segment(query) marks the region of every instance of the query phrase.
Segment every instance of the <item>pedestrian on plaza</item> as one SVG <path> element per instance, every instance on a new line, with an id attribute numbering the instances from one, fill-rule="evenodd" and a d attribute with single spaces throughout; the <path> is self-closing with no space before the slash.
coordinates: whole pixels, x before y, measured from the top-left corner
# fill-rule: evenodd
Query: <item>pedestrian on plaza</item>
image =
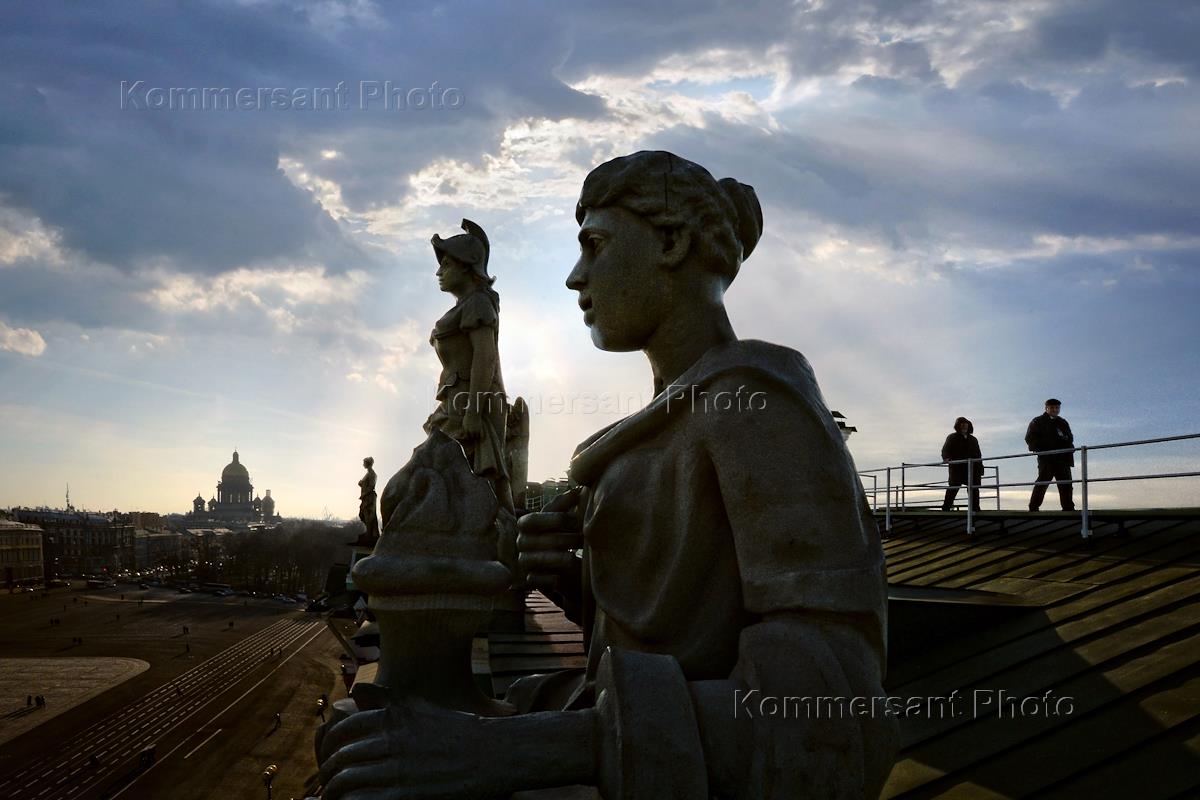
<path id="1" fill-rule="evenodd" d="M 281 727 L 281 714 L 277 711 L 274 716 L 274 729 L 277 730 Z"/>
<path id="2" fill-rule="evenodd" d="M 27 707 L 33 705 L 33 696 L 31 695 L 27 695 Z"/>
<path id="3" fill-rule="evenodd" d="M 1044 413 L 1030 421 L 1025 437 L 1029 451 L 1039 453 L 1037 460 L 1038 469 L 1036 483 L 1032 491 L 1029 503 L 1029 511 L 1035 512 L 1039 510 L 1050 482 L 1056 481 L 1062 510 L 1075 511 L 1071 470 L 1074 465 L 1073 434 L 1067 421 L 1060 416 L 1061 401 L 1052 397 L 1045 402 Z M 1040 454 L 1044 452 L 1070 448 L 1071 452 Z"/>

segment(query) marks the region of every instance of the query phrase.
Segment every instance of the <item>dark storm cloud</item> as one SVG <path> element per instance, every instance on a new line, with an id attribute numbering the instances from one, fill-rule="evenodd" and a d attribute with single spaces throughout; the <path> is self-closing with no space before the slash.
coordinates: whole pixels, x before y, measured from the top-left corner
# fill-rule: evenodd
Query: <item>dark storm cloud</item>
<path id="1" fill-rule="evenodd" d="M 1147 76 L 1196 72 L 1197 7 L 1190 3 L 1070 3 L 1051 6 L 961 2 L 627 2 L 602 4 L 450 3 L 417 9 L 396 3 L 142 3 L 107 9 L 94 4 L 0 10 L 0 203 L 31 212 L 57 233 L 73 259 L 115 267 L 91 272 L 68 289 L 61 274 L 27 265 L 0 273 L 10 319 L 117 319 L 123 298 L 145 324 L 160 324 L 160 313 L 142 309 L 146 267 L 211 276 L 238 267 L 320 264 L 332 275 L 353 268 L 377 273 L 385 262 L 276 167 L 281 156 L 297 159 L 311 175 L 335 182 L 351 213 L 396 205 L 409 190 L 409 176 L 438 158 L 474 163 L 497 151 L 504 129 L 516 119 L 595 119 L 606 113 L 602 102 L 563 83 L 596 74 L 643 75 L 671 55 L 694 56 L 719 49 L 782 58 L 792 82 L 838 75 L 853 83 L 826 109 L 821 98 L 777 111 L 784 129 L 771 132 L 712 116 L 704 129 L 680 128 L 660 133 L 644 145 L 667 147 L 758 186 L 765 202 L 852 231 L 868 231 L 898 249 L 968 242 L 981 246 L 1019 247 L 1040 235 L 1112 237 L 1196 233 L 1200 169 L 1187 136 L 1200 104 L 1193 84 L 1151 84 Z M 460 109 L 436 111 L 186 111 L 120 110 L 121 80 L 165 87 L 327 87 L 366 80 L 460 88 L 466 100 Z M 568 157 L 583 167 L 596 148 L 580 142 Z M 1009 12 L 1029 18 L 1021 27 L 998 24 Z"/>
<path id="2" fill-rule="evenodd" d="M 1031 30 L 1031 51 L 1047 60 L 1078 61 L 1096 60 L 1113 51 L 1167 66 L 1181 67 L 1194 76 L 1200 71 L 1200 51 L 1197 47 L 1196 33 L 1200 26 L 1200 6 L 1190 0 L 1154 0 L 1132 3 L 1121 0 L 1088 0 L 1056 5 L 1048 15 L 1038 20 Z"/>
<path id="3" fill-rule="evenodd" d="M 738 179 L 753 183 L 766 203 L 844 228 L 871 232 L 900 250 L 914 245 L 934 248 L 951 244 L 1020 249 L 1040 236 L 1115 238 L 1156 235 L 1185 238 L 1200 235 L 1200 162 L 1187 132 L 1200 107 L 1200 95 L 1192 85 L 1130 86 L 1112 78 L 1086 84 L 1073 99 L 1062 104 L 1050 93 L 1015 82 L 994 82 L 967 89 L 917 88 L 892 79 L 873 77 L 854 89 L 862 94 L 851 115 L 805 111 L 805 119 L 783 131 L 750 130 L 712 115 L 703 128 L 681 127 L 656 134 L 652 146 L 671 149 L 725 174 L 736 165 Z"/>
<path id="4" fill-rule="evenodd" d="M 30 211 L 61 232 L 65 246 L 124 269 L 140 261 L 164 257 L 182 269 L 211 273 L 267 258 L 316 258 L 336 269 L 367 258 L 307 194 L 293 186 L 275 167 L 285 147 L 309 155 L 338 139 L 346 148 L 336 172 L 352 209 L 393 202 L 406 190 L 405 176 L 435 157 L 474 157 L 491 145 L 508 120 L 521 116 L 584 116 L 599 112 L 599 103 L 566 87 L 550 73 L 565 49 L 545 14 L 520 19 L 521 37 L 494 37 L 510 13 L 484 5 L 410 12 L 395 6 L 395 18 L 329 18 L 330 3 L 304 7 L 291 4 L 149 3 L 112 8 L 89 4 L 40 6 L 35 14 L 9 5 L 3 19 L 4 67 L 0 67 L 0 189 L 9 205 Z M 357 105 L 359 81 L 391 81 L 400 87 L 457 87 L 465 98 L 461 109 L 439 111 L 349 110 L 320 112 L 295 110 L 171 111 L 120 107 L 120 81 L 144 81 L 144 87 L 331 87 L 345 80 L 351 106 Z"/>
<path id="5" fill-rule="evenodd" d="M 26 262 L 4 269 L 0 274 L 0 318 L 41 329 L 61 320 L 85 328 L 101 328 L 118 325 L 145 330 L 157 330 L 164 322 L 155 309 L 140 299 L 138 293 L 147 288 L 144 282 L 113 270 L 77 270 L 56 268 L 39 262 Z"/>

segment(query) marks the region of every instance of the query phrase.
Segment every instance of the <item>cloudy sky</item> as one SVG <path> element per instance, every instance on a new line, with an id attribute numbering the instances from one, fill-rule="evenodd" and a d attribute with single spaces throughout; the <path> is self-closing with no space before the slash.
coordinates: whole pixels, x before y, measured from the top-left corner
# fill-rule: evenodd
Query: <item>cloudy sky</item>
<path id="1" fill-rule="evenodd" d="M 972 417 L 986 455 L 1023 451 L 1023 428 L 1049 395 L 1059 396 L 1081 444 L 1200 432 L 1200 148 L 1200 7 L 1193 2 L 924 0 L 875 2 L 450 3 L 248 2 L 6 4 L 0 12 L 0 421 L 0 505 L 60 504 L 68 482 L 76 506 L 182 512 L 199 490 L 207 498 L 236 446 L 260 491 L 270 487 L 284 515 L 355 515 L 360 457 L 372 453 L 383 477 L 398 469 L 421 438 L 437 372 L 428 330 L 452 300 L 437 291 L 429 236 L 454 234 L 465 215 L 489 231 L 502 306 L 501 347 L 507 386 L 534 406 L 531 478 L 561 477 L 577 441 L 649 399 L 650 374 L 641 355 L 595 352 L 564 279 L 577 254 L 572 204 L 590 167 L 636 149 L 667 149 L 754 186 L 764 206 L 765 237 L 727 297 L 738 334 L 795 346 L 812 361 L 828 401 L 860 429 L 850 446 L 860 468 L 933 459 L 956 415 Z M 1096 487 L 1099 505 L 1200 504 L 1200 479 Z M 1200 445 L 1173 445 L 1130 454 L 1095 454 L 1093 472 L 1197 470 Z M 194 108 L 202 89 L 249 90 L 233 108 Z M 1006 480 L 1029 479 L 1030 462 L 1003 462 Z"/>

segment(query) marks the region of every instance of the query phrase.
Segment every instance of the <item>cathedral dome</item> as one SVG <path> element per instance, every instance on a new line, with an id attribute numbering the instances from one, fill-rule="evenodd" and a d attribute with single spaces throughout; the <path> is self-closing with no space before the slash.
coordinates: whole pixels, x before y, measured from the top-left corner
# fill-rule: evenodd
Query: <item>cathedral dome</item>
<path id="1" fill-rule="evenodd" d="M 249 476 L 248 471 L 245 466 L 240 463 L 238 451 L 234 450 L 232 460 L 223 470 L 221 477 L 222 481 L 236 480 L 249 480 Z"/>

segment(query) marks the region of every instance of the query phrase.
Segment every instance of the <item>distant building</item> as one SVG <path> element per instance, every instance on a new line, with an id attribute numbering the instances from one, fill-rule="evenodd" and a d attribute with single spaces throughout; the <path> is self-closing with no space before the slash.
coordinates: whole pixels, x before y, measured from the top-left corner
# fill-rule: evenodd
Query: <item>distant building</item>
<path id="1" fill-rule="evenodd" d="M 122 520 L 129 523 L 137 530 L 141 530 L 155 532 L 160 532 L 166 530 L 166 526 L 165 521 L 160 514 L 152 512 L 128 512 L 121 514 Z"/>
<path id="2" fill-rule="evenodd" d="M 190 557 L 199 562 L 218 563 L 224 561 L 228 552 L 228 546 L 234 531 L 228 528 L 194 528 L 186 530 Z"/>
<path id="3" fill-rule="evenodd" d="M 189 524 L 202 520 L 232 524 L 236 526 L 248 525 L 252 523 L 271 522 L 279 519 L 270 489 L 266 490 L 264 498 L 255 495 L 248 470 L 240 461 L 239 453 L 235 450 L 232 455 L 232 460 L 223 470 L 216 486 L 216 494 L 206 502 L 200 493 L 192 501 L 192 511 L 188 514 Z"/>
<path id="4" fill-rule="evenodd" d="M 0 519 L 0 577 L 5 588 L 12 589 L 18 586 L 38 584 L 43 583 L 46 577 L 42 543 L 43 531 L 38 525 Z"/>
<path id="5" fill-rule="evenodd" d="M 184 536 L 174 532 L 154 531 L 135 529 L 135 559 L 136 569 L 140 571 L 150 570 L 162 566 L 174 566 L 182 564 L 188 560 L 189 551 Z"/>
<path id="6" fill-rule="evenodd" d="M 140 571 L 166 565 L 176 566 L 188 560 L 187 538 L 180 533 L 169 530 L 163 517 L 159 514 L 152 512 L 130 512 L 119 514 L 114 513 L 122 522 L 130 524 L 134 529 L 135 568 Z"/>
<path id="7" fill-rule="evenodd" d="M 574 488 L 575 484 L 567 479 L 551 480 L 540 482 L 526 482 L 524 491 L 525 507 L 527 511 L 539 511 L 556 497 Z"/>
<path id="8" fill-rule="evenodd" d="M 70 510 L 17 508 L 9 512 L 17 521 L 38 526 L 43 530 L 42 545 L 46 578 L 52 578 L 67 575 L 111 574 L 126 570 L 133 570 L 136 565 L 134 527 L 118 513 L 106 514 Z"/>

